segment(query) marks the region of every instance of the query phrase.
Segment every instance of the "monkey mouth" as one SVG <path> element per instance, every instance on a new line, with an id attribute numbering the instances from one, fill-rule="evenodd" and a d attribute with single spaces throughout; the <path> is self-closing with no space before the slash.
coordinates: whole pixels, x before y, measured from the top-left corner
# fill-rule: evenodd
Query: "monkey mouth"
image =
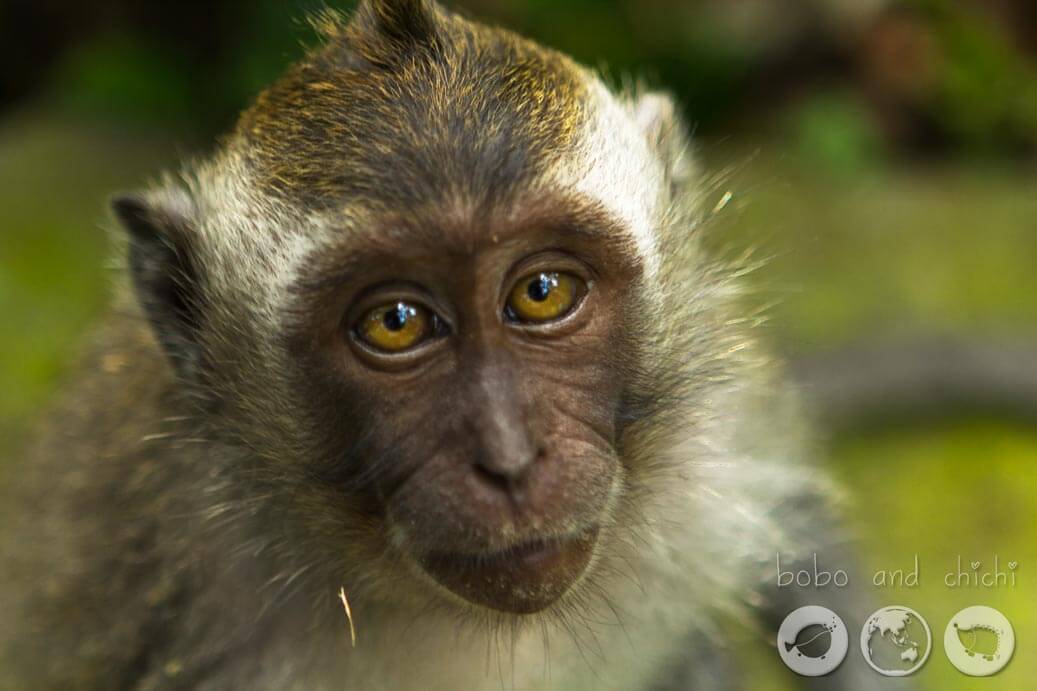
<path id="1" fill-rule="evenodd" d="M 556 601 L 578 581 L 589 565 L 598 536 L 597 526 L 573 536 L 527 541 L 496 552 L 473 553 L 430 552 L 419 560 L 424 570 L 443 587 L 470 602 L 500 611 L 518 614 L 531 614 L 542 610 Z"/>

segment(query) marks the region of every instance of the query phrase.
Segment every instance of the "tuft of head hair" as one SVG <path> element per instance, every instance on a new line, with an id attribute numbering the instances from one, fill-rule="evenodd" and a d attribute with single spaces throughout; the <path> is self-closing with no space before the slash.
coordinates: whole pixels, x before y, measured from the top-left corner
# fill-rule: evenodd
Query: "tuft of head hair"
<path id="1" fill-rule="evenodd" d="M 310 21 L 328 45 L 349 45 L 351 57 L 376 67 L 391 67 L 407 55 L 419 50 L 434 52 L 442 48 L 443 12 L 436 4 L 427 0 L 364 0 L 348 22 L 335 10 L 323 10 Z"/>
<path id="2" fill-rule="evenodd" d="M 357 197 L 371 203 L 382 201 L 396 209 L 419 206 L 447 195 L 486 199 L 518 188 L 532 172 L 565 152 L 577 134 L 585 100 L 582 91 L 588 78 L 573 61 L 504 30 L 469 21 L 426 0 L 373 0 L 362 3 L 349 20 L 327 10 L 312 20 L 324 41 L 261 95 L 239 122 L 237 140 L 260 188 L 296 206 L 335 208 Z"/>

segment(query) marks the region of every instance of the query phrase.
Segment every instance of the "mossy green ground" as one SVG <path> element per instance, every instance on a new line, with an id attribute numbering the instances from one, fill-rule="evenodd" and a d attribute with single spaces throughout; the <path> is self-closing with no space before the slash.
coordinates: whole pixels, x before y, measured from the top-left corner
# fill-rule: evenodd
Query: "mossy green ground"
<path id="1" fill-rule="evenodd" d="M 762 303 L 777 298 L 766 333 L 780 351 L 799 355 L 875 333 L 933 331 L 976 333 L 1033 331 L 1037 321 L 1037 284 L 1032 273 L 1037 263 L 1037 179 L 1032 172 L 981 169 L 895 170 L 876 164 L 847 171 L 786 154 L 777 144 L 768 144 L 753 158 L 705 150 L 706 156 L 738 164 L 718 194 L 729 188 L 734 196 L 719 218 L 713 241 L 732 248 L 759 247 L 758 255 L 772 257 L 754 278 Z M 826 449 L 836 473 L 852 493 L 851 521 L 863 545 L 866 570 L 903 568 L 918 554 L 923 567 L 920 587 L 876 593 L 876 600 L 914 607 L 927 617 L 937 640 L 930 661 L 916 677 L 922 689 L 1026 689 L 1037 675 L 1037 499 L 1037 431 L 998 420 L 965 420 L 933 426 L 861 431 L 832 440 Z M 0 436 L 15 436 L 52 393 L 69 358 L 105 304 L 111 278 L 104 227 L 107 196 L 157 174 L 172 159 L 170 145 L 148 138 L 55 122 L 37 122 L 27 114 L 0 126 L 0 337 Z M 999 607 L 1014 622 L 1018 640 L 1015 661 L 998 677 L 978 682 L 956 672 L 945 659 L 939 638 L 951 614 L 970 603 Z M 989 563 L 995 555 L 1020 562 L 1016 589 L 947 590 L 941 579 L 957 555 Z M 785 688 L 790 674 L 776 666 L 776 656 L 763 655 L 753 689 Z"/>

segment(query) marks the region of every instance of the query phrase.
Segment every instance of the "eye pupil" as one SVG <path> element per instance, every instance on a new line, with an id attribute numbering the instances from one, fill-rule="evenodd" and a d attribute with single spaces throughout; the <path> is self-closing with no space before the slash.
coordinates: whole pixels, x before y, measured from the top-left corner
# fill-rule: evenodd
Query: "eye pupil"
<path id="1" fill-rule="evenodd" d="M 530 299 L 536 302 L 542 302 L 547 299 L 554 288 L 558 286 L 558 279 L 556 274 L 551 274 L 541 273 L 528 284 L 527 290 L 527 294 Z"/>
<path id="2" fill-rule="evenodd" d="M 392 332 L 397 332 L 402 330 L 406 325 L 409 319 L 417 315 L 417 310 L 413 307 L 409 306 L 404 303 L 399 303 L 392 308 L 385 311 L 383 318 L 383 323 L 386 329 Z"/>

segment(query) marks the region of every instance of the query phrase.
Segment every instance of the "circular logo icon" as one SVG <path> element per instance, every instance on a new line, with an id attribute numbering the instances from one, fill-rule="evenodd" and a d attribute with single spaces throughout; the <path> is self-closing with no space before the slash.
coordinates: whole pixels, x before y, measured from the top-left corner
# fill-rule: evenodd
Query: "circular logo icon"
<path id="1" fill-rule="evenodd" d="M 865 659 L 874 670 L 885 676 L 895 677 L 913 674 L 924 665 L 928 658 L 932 647 L 931 631 L 925 619 L 913 609 L 900 606 L 890 606 L 878 610 L 868 617 L 861 631 L 860 644 Z"/>
<path id="2" fill-rule="evenodd" d="M 950 661 L 959 671 L 971 676 L 989 676 L 997 673 L 1009 662 L 1014 652 L 1015 640 L 1013 627 L 1006 617 L 996 609 L 984 606 L 972 606 L 959 611 L 949 622 L 945 631 L 944 642 L 945 651 Z"/>
<path id="3" fill-rule="evenodd" d="M 843 661 L 848 651 L 848 635 L 842 619 L 834 612 L 822 606 L 804 606 L 795 610 L 787 616 L 780 626 L 777 637 L 778 653 L 785 665 L 798 674 L 810 677 L 823 676 L 835 670 Z"/>

